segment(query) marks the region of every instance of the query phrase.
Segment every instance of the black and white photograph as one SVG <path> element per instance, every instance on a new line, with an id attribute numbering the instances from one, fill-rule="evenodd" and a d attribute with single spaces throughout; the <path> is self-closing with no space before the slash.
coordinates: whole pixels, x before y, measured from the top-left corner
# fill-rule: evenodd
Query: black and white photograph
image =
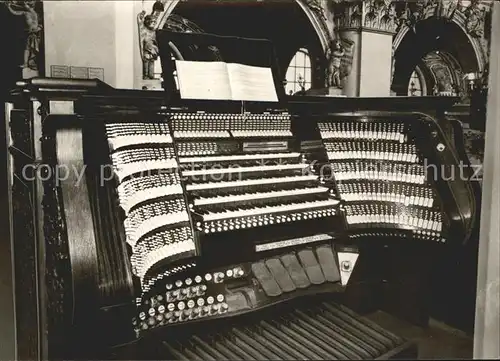
<path id="1" fill-rule="evenodd" d="M 500 359 L 500 0 L 0 0 L 1 50 L 0 205 L 0 360 L 245 360 Z"/>

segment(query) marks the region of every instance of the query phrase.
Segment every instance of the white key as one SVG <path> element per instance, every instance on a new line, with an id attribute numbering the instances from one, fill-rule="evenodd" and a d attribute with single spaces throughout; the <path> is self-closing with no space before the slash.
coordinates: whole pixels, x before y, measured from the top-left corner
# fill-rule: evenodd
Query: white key
<path id="1" fill-rule="evenodd" d="M 278 206 L 271 206 L 259 208 L 254 208 L 235 211 L 230 211 L 218 213 L 211 213 L 203 216 L 203 221 L 211 221 L 225 219 L 242 217 L 247 216 L 254 216 L 266 214 L 293 211 L 318 208 L 323 207 L 333 207 L 338 205 L 339 201 L 330 199 L 330 200 L 319 201 L 315 202 L 307 202 L 295 204 L 290 204 Z"/>
<path id="2" fill-rule="evenodd" d="M 121 195 L 123 192 L 123 188 L 120 188 L 121 184 L 117 187 L 118 192 L 121 206 L 127 215 L 133 206 L 141 202 L 161 197 L 167 195 L 176 195 L 183 194 L 183 190 L 180 184 L 168 186 L 152 187 L 154 188 L 143 189 L 133 193 L 133 194 L 126 198 L 126 201 L 122 201 L 123 197 Z"/>
<path id="3" fill-rule="evenodd" d="M 119 181 L 122 182 L 124 178 L 133 174 L 144 172 L 152 170 L 169 169 L 174 169 L 178 168 L 177 161 L 174 159 L 169 159 L 165 160 L 158 160 L 135 162 L 120 165 L 115 167 L 115 172 L 118 177 Z"/>
<path id="4" fill-rule="evenodd" d="M 151 231 L 155 229 L 166 225 L 189 221 L 189 217 L 187 212 L 180 212 L 176 213 L 170 213 L 158 216 L 152 217 L 142 222 L 139 226 L 134 229 L 129 229 L 132 227 L 125 225 L 126 228 L 130 230 L 127 234 L 127 243 L 134 247 L 137 241 L 143 236 Z"/>
<path id="5" fill-rule="evenodd" d="M 277 191 L 258 193 L 252 193 L 236 195 L 222 196 L 215 197 L 211 198 L 195 199 L 193 204 L 197 206 L 203 205 L 216 204 L 232 202 L 250 200 L 272 198 L 276 198 L 289 196 L 293 196 L 324 193 L 330 189 L 323 187 L 318 187 L 316 188 L 312 188 L 298 189 Z"/>
<path id="6" fill-rule="evenodd" d="M 231 168 L 211 169 L 193 170 L 183 171 L 182 174 L 184 176 L 195 176 L 215 174 L 229 174 L 234 173 L 257 172 L 275 171 L 284 170 L 301 170 L 310 166 L 307 164 L 285 164 L 283 165 L 276 165 L 262 166 Z"/>
<path id="7" fill-rule="evenodd" d="M 188 163 L 216 162 L 231 161 L 259 160 L 270 159 L 285 159 L 296 158 L 300 156 L 300 153 L 279 153 L 275 154 L 255 154 L 241 155 L 219 156 L 197 157 L 185 157 L 179 158 L 179 163 L 183 164 Z"/>
<path id="8" fill-rule="evenodd" d="M 261 185 L 272 184 L 295 183 L 300 182 L 317 180 L 319 177 L 312 175 L 299 175 L 301 176 L 285 177 L 277 177 L 260 179 L 240 180 L 236 181 L 220 182 L 210 183 L 192 184 L 188 184 L 185 190 L 190 191 L 216 189 L 239 187 L 256 186 Z"/>

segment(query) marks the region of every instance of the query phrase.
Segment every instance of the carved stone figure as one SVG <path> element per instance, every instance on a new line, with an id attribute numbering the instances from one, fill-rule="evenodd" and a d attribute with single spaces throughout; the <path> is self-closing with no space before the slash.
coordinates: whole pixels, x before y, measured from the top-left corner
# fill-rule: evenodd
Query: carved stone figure
<path id="1" fill-rule="evenodd" d="M 304 1 L 308 8 L 312 11 L 320 18 L 327 21 L 325 13 L 320 0 L 304 0 Z"/>
<path id="2" fill-rule="evenodd" d="M 394 4 L 389 4 L 386 8 L 385 6 L 384 12 L 381 18 L 381 28 L 384 30 L 393 31 L 397 30 L 396 29 L 397 16 Z"/>
<path id="3" fill-rule="evenodd" d="M 484 8 L 480 8 L 480 0 L 471 0 L 470 5 L 465 9 L 464 13 L 466 17 L 466 21 L 465 25 L 467 30 L 469 34 L 475 37 L 481 37 L 484 32 L 484 23 L 486 14 L 486 10 Z"/>
<path id="4" fill-rule="evenodd" d="M 165 9 L 164 4 L 165 0 L 162 1 L 158 0 L 153 4 L 151 14 L 147 15 L 145 9 L 138 14 L 137 18 L 139 33 L 139 40 L 140 52 L 143 63 L 143 79 L 155 79 L 154 71 L 155 63 L 159 57 L 159 50 L 156 38 L 155 30 L 161 14 L 163 13 Z"/>
<path id="5" fill-rule="evenodd" d="M 393 0 L 371 0 L 357 1 L 345 1 L 335 7 L 334 18 L 333 18 L 336 29 L 355 28 L 363 27 L 377 30 L 393 32 L 395 31 L 397 26 L 396 22 L 397 18 L 395 3 Z"/>
<path id="6" fill-rule="evenodd" d="M 367 3 L 367 11 L 365 15 L 364 27 L 365 26 L 375 28 L 379 25 L 377 24 L 378 20 L 379 11 L 380 4 L 376 1 L 372 0 Z"/>
<path id="7" fill-rule="evenodd" d="M 155 20 L 152 15 L 146 15 L 146 11 L 142 11 L 138 16 L 138 23 L 140 31 L 140 45 L 141 55 L 143 63 L 143 79 L 154 79 L 154 69 L 155 61 L 158 60 L 159 54 L 159 49 L 156 40 L 154 25 L 155 25 Z"/>
<path id="8" fill-rule="evenodd" d="M 352 67 L 354 45 L 353 41 L 345 39 L 334 39 L 327 52 L 326 56 L 328 60 L 328 64 L 326 78 L 326 86 L 342 89 L 341 80 L 350 74 Z"/>
<path id="9" fill-rule="evenodd" d="M 449 19 L 452 19 L 456 11 L 459 10 L 459 4 L 462 2 L 459 0 L 442 0 L 440 3 L 440 11 L 439 16 Z"/>
<path id="10" fill-rule="evenodd" d="M 438 84 L 435 84 L 433 87 L 433 94 L 434 96 L 438 96 L 439 94 L 439 89 Z"/>
<path id="11" fill-rule="evenodd" d="M 350 26 L 353 27 L 358 27 L 362 25 L 362 20 L 363 16 L 362 11 L 362 4 L 356 2 L 353 6 L 352 12 L 350 18 Z"/>
<path id="12" fill-rule="evenodd" d="M 27 68 L 35 71 L 39 71 L 38 66 L 38 59 L 40 51 L 40 45 L 42 33 L 42 26 L 40 23 L 40 18 L 35 8 L 36 2 L 33 0 L 26 1 L 12 1 L 5 4 L 11 13 L 18 16 L 21 15 L 25 17 L 28 35 L 27 37 L 24 54 L 24 63 L 20 66 L 23 68 Z"/>
<path id="13" fill-rule="evenodd" d="M 342 87 L 341 83 L 340 74 L 341 59 L 345 55 L 345 51 L 342 45 L 339 40 L 335 40 L 332 48 L 331 46 L 327 55 L 327 59 L 329 60 L 329 64 L 327 76 L 327 87 L 335 87 L 341 89 Z"/>

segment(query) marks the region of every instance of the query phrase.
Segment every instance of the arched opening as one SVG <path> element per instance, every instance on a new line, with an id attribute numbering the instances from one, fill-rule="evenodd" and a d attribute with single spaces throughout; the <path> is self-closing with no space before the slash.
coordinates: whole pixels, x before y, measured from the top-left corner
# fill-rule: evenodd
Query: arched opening
<path id="1" fill-rule="evenodd" d="M 398 95 L 408 96 L 411 81 L 415 82 L 415 73 L 418 77 L 426 91 L 420 95 L 467 95 L 467 85 L 464 80 L 464 74 L 478 72 L 480 67 L 470 40 L 461 28 L 455 22 L 434 18 L 430 18 L 417 23 L 414 33 L 411 29 L 407 32 L 395 52 L 395 66 L 392 90 Z"/>
<path id="2" fill-rule="evenodd" d="M 324 83 L 324 69 L 325 63 L 323 46 L 319 36 L 302 7 L 295 1 L 229 2 L 197 1 L 183 1 L 176 4 L 163 27 L 169 27 L 170 17 L 176 17 L 184 19 L 194 24 L 204 32 L 220 35 L 267 39 L 271 40 L 275 46 L 278 68 L 281 77 L 284 83 L 290 82 L 287 76 L 290 66 L 294 64 L 294 58 L 300 50 L 303 54 L 307 54 L 308 64 L 306 68 L 310 69 L 303 76 L 308 88 L 313 87 L 321 87 Z M 298 84 L 298 79 L 292 80 Z M 233 51 L 238 52 L 237 47 Z"/>
<path id="3" fill-rule="evenodd" d="M 306 91 L 311 88 L 312 70 L 311 65 L 311 61 L 308 50 L 304 48 L 300 48 L 296 53 L 290 62 L 287 69 L 286 74 L 286 80 L 284 85 L 286 94 L 292 95 L 298 92 Z"/>
<path id="4" fill-rule="evenodd" d="M 423 96 L 427 95 L 427 92 L 425 79 L 419 66 L 417 66 L 412 74 L 411 73 L 410 80 L 408 86 L 408 96 Z"/>

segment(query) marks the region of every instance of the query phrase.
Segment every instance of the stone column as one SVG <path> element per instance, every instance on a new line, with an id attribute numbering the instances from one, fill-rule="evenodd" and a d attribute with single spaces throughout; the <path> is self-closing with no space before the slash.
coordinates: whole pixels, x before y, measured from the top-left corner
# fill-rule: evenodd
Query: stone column
<path id="1" fill-rule="evenodd" d="M 115 31 L 116 37 L 115 44 L 116 72 L 115 87 L 127 89 L 138 88 L 135 85 L 135 64 L 138 52 L 137 45 L 137 39 L 138 35 L 136 23 L 136 9 L 138 1 L 115 1 L 114 5 L 115 9 Z"/>
<path id="2" fill-rule="evenodd" d="M 391 95 L 390 89 L 392 74 L 392 39 L 397 27 L 397 19 L 394 1 L 367 0 L 369 1 L 344 1 L 335 5 L 334 14 L 335 31 L 337 39 L 340 40 L 341 50 L 337 54 L 342 54 L 340 62 L 340 80 L 341 94 L 351 97 L 382 97 Z M 330 81 L 329 88 L 336 86 Z M 330 62 L 335 60 L 330 56 Z"/>

